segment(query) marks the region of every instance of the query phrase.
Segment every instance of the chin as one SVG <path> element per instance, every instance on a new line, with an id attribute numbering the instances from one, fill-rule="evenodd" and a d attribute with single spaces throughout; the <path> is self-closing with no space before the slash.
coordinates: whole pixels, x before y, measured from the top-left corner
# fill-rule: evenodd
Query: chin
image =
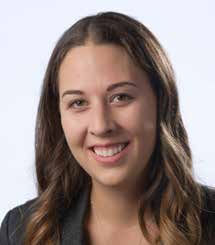
<path id="1" fill-rule="evenodd" d="M 103 176 L 103 178 L 101 178 L 101 175 L 100 177 L 95 179 L 96 178 L 93 178 L 93 182 L 95 185 L 99 185 L 104 187 L 117 188 L 122 187 L 128 184 L 128 181 L 124 180 L 126 179 L 119 176 Z"/>

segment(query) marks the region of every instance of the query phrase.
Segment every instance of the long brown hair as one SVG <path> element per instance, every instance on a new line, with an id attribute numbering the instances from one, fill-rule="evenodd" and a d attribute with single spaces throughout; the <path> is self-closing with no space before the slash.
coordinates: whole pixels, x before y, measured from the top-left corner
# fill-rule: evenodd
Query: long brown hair
<path id="1" fill-rule="evenodd" d="M 144 172 L 144 185 L 138 213 L 140 226 L 145 237 L 152 242 L 150 234 L 146 227 L 143 217 L 147 206 L 152 208 L 154 217 L 160 233 L 157 242 L 163 242 L 167 245 L 196 245 L 200 244 L 202 231 L 200 218 L 202 202 L 200 185 L 193 179 L 192 158 L 187 136 L 180 113 L 178 95 L 173 69 L 164 50 L 154 35 L 140 22 L 126 15 L 113 12 L 106 12 L 86 17 L 77 22 L 65 32 L 55 46 L 47 68 L 43 83 L 37 116 L 35 148 L 36 156 L 36 168 L 38 188 L 38 197 L 34 205 L 34 211 L 28 220 L 25 237 L 25 245 L 53 244 L 60 244 L 61 232 L 61 221 L 65 212 L 71 205 L 76 195 L 86 186 L 90 184 L 90 176 L 82 169 L 73 156 L 67 145 L 61 125 L 59 108 L 58 75 L 60 66 L 66 54 L 74 47 L 85 44 L 89 39 L 96 44 L 116 44 L 124 48 L 135 63 L 149 75 L 151 84 L 157 97 L 157 141 L 155 150 Z"/>

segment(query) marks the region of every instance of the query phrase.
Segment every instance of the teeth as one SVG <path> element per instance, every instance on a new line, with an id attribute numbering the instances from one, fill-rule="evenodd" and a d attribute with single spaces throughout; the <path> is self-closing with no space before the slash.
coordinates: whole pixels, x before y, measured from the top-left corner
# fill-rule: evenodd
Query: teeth
<path id="1" fill-rule="evenodd" d="M 104 149 L 105 148 L 100 149 L 102 148 L 99 149 L 94 147 L 94 152 L 98 155 L 106 157 L 107 156 L 112 156 L 120 152 L 125 148 L 126 144 L 124 143 L 125 144 L 120 144 L 117 146 L 111 147 Z"/>

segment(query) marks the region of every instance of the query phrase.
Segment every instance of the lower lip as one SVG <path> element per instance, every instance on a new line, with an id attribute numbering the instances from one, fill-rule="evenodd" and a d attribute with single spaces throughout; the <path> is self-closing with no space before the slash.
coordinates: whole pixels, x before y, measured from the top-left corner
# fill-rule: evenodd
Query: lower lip
<path id="1" fill-rule="evenodd" d="M 120 163 L 119 160 L 121 160 L 121 158 L 127 154 L 130 147 L 130 142 L 122 151 L 112 156 L 109 156 L 105 157 L 97 155 L 93 150 L 90 150 L 90 155 L 97 161 L 101 163 L 105 163 L 107 165 L 114 165 L 112 164 L 116 165 Z"/>

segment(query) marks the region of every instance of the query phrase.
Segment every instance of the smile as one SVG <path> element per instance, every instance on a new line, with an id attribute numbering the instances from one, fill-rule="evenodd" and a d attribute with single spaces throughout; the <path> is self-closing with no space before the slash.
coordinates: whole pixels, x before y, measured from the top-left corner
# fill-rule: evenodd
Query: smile
<path id="1" fill-rule="evenodd" d="M 94 147 L 93 150 L 97 155 L 106 157 L 115 155 L 116 154 L 120 152 L 126 147 L 128 143 L 122 143 L 114 146 L 108 147 Z"/>
<path id="2" fill-rule="evenodd" d="M 97 147 L 91 148 L 90 153 L 93 158 L 97 161 L 102 163 L 111 164 L 115 164 L 118 162 L 119 164 L 119 161 L 122 157 L 126 155 L 130 147 L 127 146 L 130 146 L 130 142 L 126 142 L 128 143 L 123 143 L 117 144 L 113 146 L 105 147 Z"/>

